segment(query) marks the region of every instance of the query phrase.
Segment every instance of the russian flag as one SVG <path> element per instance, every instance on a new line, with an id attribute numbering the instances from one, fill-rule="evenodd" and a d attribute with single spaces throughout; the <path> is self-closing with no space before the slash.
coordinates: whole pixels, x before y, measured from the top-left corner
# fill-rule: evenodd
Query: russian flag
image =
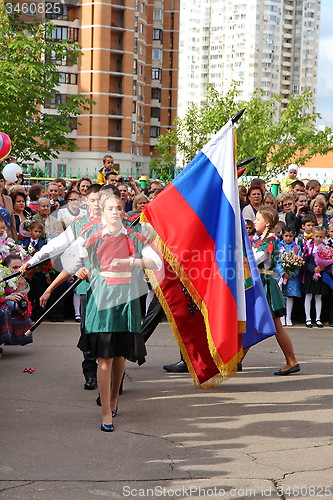
<path id="1" fill-rule="evenodd" d="M 176 336 L 184 357 L 196 382 L 198 375 L 198 368 L 204 356 L 207 363 L 207 351 L 211 356 L 210 368 L 205 375 L 199 374 L 199 384 L 203 385 L 205 377 L 210 376 L 211 385 L 215 385 L 218 378 L 226 378 L 236 372 L 236 366 L 242 357 L 243 334 L 246 334 L 246 301 L 244 281 L 244 252 L 235 160 L 235 134 L 232 122 L 229 121 L 203 148 L 193 160 L 172 183 L 167 186 L 154 200 L 145 207 L 143 219 L 150 223 L 158 234 L 155 242 L 163 256 L 183 285 L 182 293 L 188 293 L 193 300 L 196 308 L 189 309 L 191 317 L 191 332 L 186 326 L 186 314 L 176 325 Z M 168 304 L 164 304 L 163 285 L 158 294 L 170 320 L 170 308 Z M 194 333 L 193 315 L 198 314 L 197 323 L 200 335 Z M 179 287 L 173 287 L 175 294 L 180 297 Z M 175 333 L 175 320 L 170 321 Z M 266 300 L 267 312 L 270 317 L 268 305 Z M 169 303 L 173 295 L 169 292 Z M 270 335 L 275 332 L 273 325 Z"/>

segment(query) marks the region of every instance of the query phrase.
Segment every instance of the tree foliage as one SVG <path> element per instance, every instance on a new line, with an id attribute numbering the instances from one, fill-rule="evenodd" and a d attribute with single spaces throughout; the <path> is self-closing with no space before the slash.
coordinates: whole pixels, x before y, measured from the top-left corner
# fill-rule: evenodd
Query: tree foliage
<path id="1" fill-rule="evenodd" d="M 70 40 L 55 40 L 52 33 L 54 25 L 46 20 L 39 20 L 28 23 L 21 21 L 16 13 L 8 13 L 3 3 L 0 7 L 0 113 L 1 131 L 7 133 L 12 141 L 12 150 L 13 154 L 23 160 L 40 158 L 46 160 L 57 157 L 61 149 L 72 151 L 78 149 L 73 138 L 67 137 L 70 130 L 70 124 L 74 117 L 79 116 L 93 102 L 80 94 L 67 96 L 65 103 L 57 104 L 46 110 L 42 108 L 46 101 L 51 101 L 58 93 L 59 76 L 57 63 L 66 57 L 69 65 L 74 63 L 80 54 L 80 48 L 78 44 Z"/>
<path id="2" fill-rule="evenodd" d="M 320 117 L 319 113 L 309 113 L 314 101 L 310 91 L 305 91 L 299 95 L 292 96 L 286 108 L 281 111 L 280 119 L 276 118 L 281 96 L 277 95 L 268 100 L 264 98 L 263 91 L 257 89 L 248 102 L 240 100 L 237 86 L 234 82 L 226 95 L 222 96 L 212 85 L 208 85 L 206 102 L 201 108 L 191 106 L 183 118 L 177 118 L 174 124 L 175 128 L 167 132 L 166 136 L 160 136 L 157 141 L 156 151 L 159 157 L 153 159 L 155 170 L 160 166 L 163 179 L 163 168 L 175 166 L 180 157 L 184 166 L 189 163 L 208 140 L 231 118 L 242 108 L 246 108 L 245 112 L 237 125 L 237 162 L 256 155 L 256 160 L 248 166 L 248 173 L 269 178 L 284 170 L 292 162 L 302 166 L 313 156 L 318 153 L 325 154 L 333 150 L 333 139 L 331 127 L 327 127 L 322 131 L 315 130 L 316 120 Z"/>

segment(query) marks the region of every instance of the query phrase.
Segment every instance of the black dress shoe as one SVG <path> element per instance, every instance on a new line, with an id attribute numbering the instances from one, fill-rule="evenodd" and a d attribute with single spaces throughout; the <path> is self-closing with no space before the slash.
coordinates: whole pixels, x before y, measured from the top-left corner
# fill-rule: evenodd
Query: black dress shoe
<path id="1" fill-rule="evenodd" d="M 93 390 L 97 388 L 97 382 L 96 377 L 87 377 L 84 385 L 84 389 L 87 390 Z"/>
<path id="2" fill-rule="evenodd" d="M 300 365 L 298 364 L 294 365 L 294 366 L 287 370 L 281 371 L 283 370 L 279 370 L 275 372 L 274 371 L 274 375 L 286 376 L 287 375 L 299 372 L 300 370 Z"/>
<path id="3" fill-rule="evenodd" d="M 240 362 L 241 363 L 237 363 L 237 372 L 241 372 L 242 370 L 242 363 Z"/>
<path id="4" fill-rule="evenodd" d="M 186 363 L 182 360 L 179 361 L 179 362 L 172 364 L 164 365 L 163 368 L 165 371 L 173 373 L 188 373 L 188 369 Z"/>

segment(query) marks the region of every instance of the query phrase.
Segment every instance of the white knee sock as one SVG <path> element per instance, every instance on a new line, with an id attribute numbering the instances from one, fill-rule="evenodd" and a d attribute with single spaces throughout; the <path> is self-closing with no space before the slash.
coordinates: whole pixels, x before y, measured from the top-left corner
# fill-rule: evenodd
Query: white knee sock
<path id="1" fill-rule="evenodd" d="M 286 321 L 287 323 L 291 323 L 291 315 L 293 307 L 293 297 L 286 297 Z"/>
<path id="2" fill-rule="evenodd" d="M 320 321 L 322 305 L 321 295 L 315 295 L 315 301 L 316 317 L 316 321 Z"/>
<path id="3" fill-rule="evenodd" d="M 311 306 L 312 294 L 307 294 L 305 295 L 304 308 L 305 306 L 306 321 L 311 321 Z"/>

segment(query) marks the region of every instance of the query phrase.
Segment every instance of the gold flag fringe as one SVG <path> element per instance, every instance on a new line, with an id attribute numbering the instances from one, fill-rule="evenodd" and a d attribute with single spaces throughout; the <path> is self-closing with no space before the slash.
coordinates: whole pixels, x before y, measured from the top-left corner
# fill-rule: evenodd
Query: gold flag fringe
<path id="1" fill-rule="evenodd" d="M 218 352 L 211 334 L 207 308 L 206 305 L 198 293 L 186 272 L 167 246 L 155 231 L 155 235 L 151 235 L 151 239 L 166 260 L 170 265 L 186 288 L 204 317 L 208 344 L 210 352 L 216 366 L 220 373 L 210 379 L 202 384 L 200 384 L 191 363 L 171 311 L 152 271 L 146 271 L 156 294 L 165 312 L 184 359 L 188 367 L 195 384 L 205 388 L 213 388 L 217 385 L 225 380 L 234 376 L 237 374 L 237 364 L 243 359 L 243 349 L 239 350 L 228 363 L 224 363 Z M 240 334 L 245 331 L 246 322 L 239 322 L 238 329 Z M 141 213 L 140 222 L 150 224 L 150 222 L 144 213 Z"/>

